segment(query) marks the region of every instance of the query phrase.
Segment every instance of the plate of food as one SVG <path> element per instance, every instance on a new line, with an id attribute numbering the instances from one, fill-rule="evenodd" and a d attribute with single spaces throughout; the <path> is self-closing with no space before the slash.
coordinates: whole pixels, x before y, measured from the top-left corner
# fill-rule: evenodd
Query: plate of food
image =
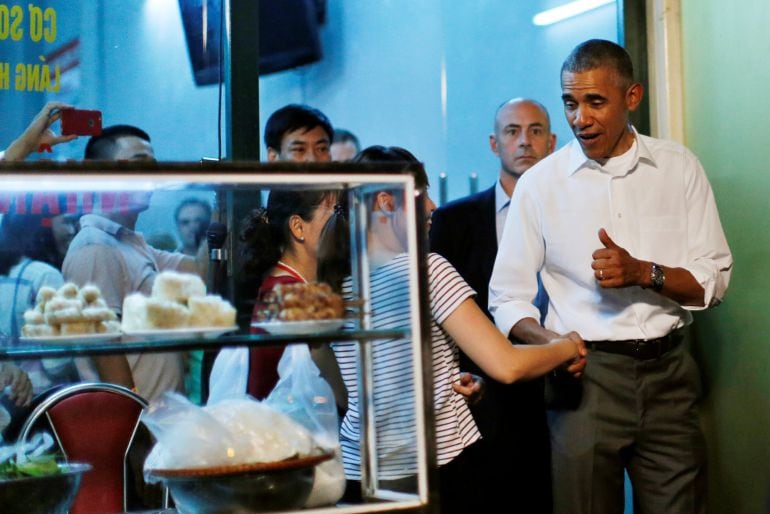
<path id="1" fill-rule="evenodd" d="M 19 337 L 20 343 L 38 343 L 51 344 L 74 343 L 92 343 L 105 342 L 119 339 L 122 335 L 121 332 L 111 332 L 109 333 L 93 333 L 79 334 L 57 335 L 23 336 Z"/>
<path id="2" fill-rule="evenodd" d="M 115 312 L 109 308 L 101 295 L 101 291 L 95 285 L 87 285 L 80 287 L 73 283 L 65 283 L 58 290 L 44 285 L 38 290 L 35 306 L 25 311 L 23 316 L 24 322 L 19 339 L 21 343 L 48 343 L 52 344 L 73 343 L 94 343 L 120 339 L 120 323 Z"/>
<path id="3" fill-rule="evenodd" d="M 214 339 L 224 334 L 238 330 L 237 324 L 230 326 L 206 327 L 187 327 L 164 329 L 155 329 L 123 330 L 124 340 L 130 341 L 137 340 L 166 340 L 189 339 Z"/>
<path id="4" fill-rule="evenodd" d="M 322 319 L 320 320 L 312 320 L 290 321 L 277 320 L 252 322 L 251 327 L 261 329 L 272 335 L 295 335 L 332 332 L 341 328 L 345 322 L 345 319 Z"/>

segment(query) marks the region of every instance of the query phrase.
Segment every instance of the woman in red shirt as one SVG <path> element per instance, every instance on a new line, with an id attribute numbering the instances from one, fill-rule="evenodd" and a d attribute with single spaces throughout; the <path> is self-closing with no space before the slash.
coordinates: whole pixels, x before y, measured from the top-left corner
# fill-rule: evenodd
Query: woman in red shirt
<path id="1" fill-rule="evenodd" d="M 265 308 L 264 299 L 266 294 L 278 284 L 315 282 L 316 278 L 318 242 L 322 228 L 333 212 L 337 197 L 336 192 L 311 190 L 272 190 L 268 198 L 267 207 L 254 210 L 245 220 L 240 239 L 243 244 L 244 269 L 247 273 L 263 278 L 258 291 L 252 321 L 257 320 L 258 313 Z M 255 348 L 249 349 L 249 368 L 246 392 L 257 399 L 265 399 L 278 381 L 277 365 L 283 352 L 283 347 Z M 252 328 L 252 333 L 260 333 L 260 329 Z"/>

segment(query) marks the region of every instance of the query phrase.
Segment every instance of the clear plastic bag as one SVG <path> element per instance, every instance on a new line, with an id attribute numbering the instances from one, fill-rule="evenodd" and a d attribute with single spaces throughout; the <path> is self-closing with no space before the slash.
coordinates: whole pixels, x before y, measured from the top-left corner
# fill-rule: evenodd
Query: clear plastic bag
<path id="1" fill-rule="evenodd" d="M 13 461 L 17 464 L 22 464 L 27 461 L 46 454 L 54 445 L 53 437 L 48 432 L 38 432 L 33 435 L 31 439 L 22 444 L 20 440 L 13 444 L 6 446 L 0 446 L 0 464 L 9 461 Z"/>
<path id="2" fill-rule="evenodd" d="M 336 503 L 343 495 L 345 487 L 345 479 L 339 442 L 338 417 L 336 404 L 331 386 L 320 375 L 320 371 L 312 359 L 310 351 L 306 344 L 294 344 L 286 348 L 278 365 L 279 381 L 264 402 L 277 410 L 286 414 L 309 430 L 317 442 L 326 450 L 335 452 L 335 458 L 316 466 L 313 489 L 304 506 L 311 507 Z"/>
<path id="3" fill-rule="evenodd" d="M 309 455 L 318 447 L 309 431 L 286 415 L 267 405 L 246 397 L 227 399 L 213 406 L 201 407 L 193 404 L 183 396 L 175 393 L 165 393 L 160 399 L 152 403 L 140 417 L 158 441 L 144 462 L 145 481 L 158 482 L 157 478 L 149 472 L 154 469 L 206 468 L 260 462 L 274 462 L 301 455 Z"/>
<path id="4" fill-rule="evenodd" d="M 279 380 L 267 399 L 260 402 L 244 394 L 240 378 L 223 380 L 206 407 L 198 407 L 180 395 L 166 392 L 159 401 L 152 404 L 141 417 L 158 441 L 146 460 L 144 467 L 146 481 L 158 481 L 148 469 L 190 468 L 234 464 L 277 461 L 296 455 L 309 455 L 321 449 L 335 453 L 335 457 L 316 466 L 313 488 L 305 506 L 310 507 L 333 504 L 342 497 L 346 485 L 339 442 L 337 407 L 331 386 L 322 378 L 306 344 L 293 344 L 285 349 L 278 366 Z M 229 372 L 246 375 L 244 353 L 235 351 L 219 362 L 234 364 Z M 222 378 L 228 371 L 224 366 L 219 369 Z"/>
<path id="5" fill-rule="evenodd" d="M 3 441 L 3 435 L 2 437 L 3 432 L 6 428 L 11 422 L 11 416 L 9 412 L 5 408 L 1 403 L 0 406 L 0 445 Z"/>
<path id="6" fill-rule="evenodd" d="M 216 358 L 209 379 L 209 389 L 208 404 L 213 405 L 227 398 L 241 397 L 246 394 L 249 365 L 249 349 L 245 347 L 222 348 Z"/>

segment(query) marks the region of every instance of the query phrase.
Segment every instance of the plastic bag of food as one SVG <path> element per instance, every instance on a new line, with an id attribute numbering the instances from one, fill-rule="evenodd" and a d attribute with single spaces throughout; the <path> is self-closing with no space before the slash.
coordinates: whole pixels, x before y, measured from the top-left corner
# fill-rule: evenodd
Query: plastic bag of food
<path id="1" fill-rule="evenodd" d="M 309 431 L 286 415 L 249 397 L 226 399 L 215 405 L 203 407 L 195 405 L 180 394 L 166 392 L 159 400 L 154 402 L 143 413 L 141 418 L 158 441 L 144 462 L 145 481 L 158 482 L 157 478 L 149 471 L 156 469 L 204 468 L 277 461 L 299 456 L 311 455 L 318 446 Z"/>
<path id="2" fill-rule="evenodd" d="M 264 402 L 279 411 L 284 412 L 311 432 L 317 442 L 326 450 L 335 452 L 335 458 L 317 465 L 315 469 L 314 486 L 304 507 L 312 507 L 336 503 L 343 495 L 345 487 L 345 479 L 339 442 L 338 417 L 336 404 L 331 386 L 320 375 L 320 371 L 312 359 L 309 348 L 306 344 L 293 344 L 285 349 L 278 366 L 279 381 Z"/>
<path id="3" fill-rule="evenodd" d="M 273 462 L 300 456 L 306 456 L 316 453 L 318 445 L 309 431 L 285 414 L 278 412 L 268 405 L 247 397 L 239 399 L 228 399 L 204 408 L 227 428 L 230 433 L 246 442 L 249 446 L 248 451 L 251 457 L 251 462 Z"/>
<path id="4" fill-rule="evenodd" d="M 242 463 L 245 451 L 238 446 L 243 443 L 234 439 L 226 428 L 210 414 L 190 402 L 181 395 L 174 393 L 165 393 L 156 401 L 151 403 L 141 416 L 141 420 L 153 434 L 157 442 L 145 461 L 144 468 L 145 481 L 157 483 L 158 479 L 148 474 L 148 470 L 155 469 L 207 467 Z"/>

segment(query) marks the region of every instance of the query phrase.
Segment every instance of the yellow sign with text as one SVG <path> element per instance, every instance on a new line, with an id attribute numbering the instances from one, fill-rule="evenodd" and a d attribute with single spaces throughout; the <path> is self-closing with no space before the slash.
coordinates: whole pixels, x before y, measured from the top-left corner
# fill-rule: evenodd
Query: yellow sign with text
<path id="1" fill-rule="evenodd" d="M 22 5 L 0 3 L 0 42 L 8 41 L 19 42 L 29 41 L 33 43 L 55 43 L 57 35 L 57 17 L 55 9 L 51 7 L 42 8 L 31 3 L 27 4 L 25 9 Z M 0 90 L 8 90 L 12 86 L 17 91 L 56 92 L 60 91 L 60 83 L 61 73 L 59 65 L 49 66 L 46 62 L 45 57 L 41 55 L 37 63 L 20 63 L 0 62 Z"/>

